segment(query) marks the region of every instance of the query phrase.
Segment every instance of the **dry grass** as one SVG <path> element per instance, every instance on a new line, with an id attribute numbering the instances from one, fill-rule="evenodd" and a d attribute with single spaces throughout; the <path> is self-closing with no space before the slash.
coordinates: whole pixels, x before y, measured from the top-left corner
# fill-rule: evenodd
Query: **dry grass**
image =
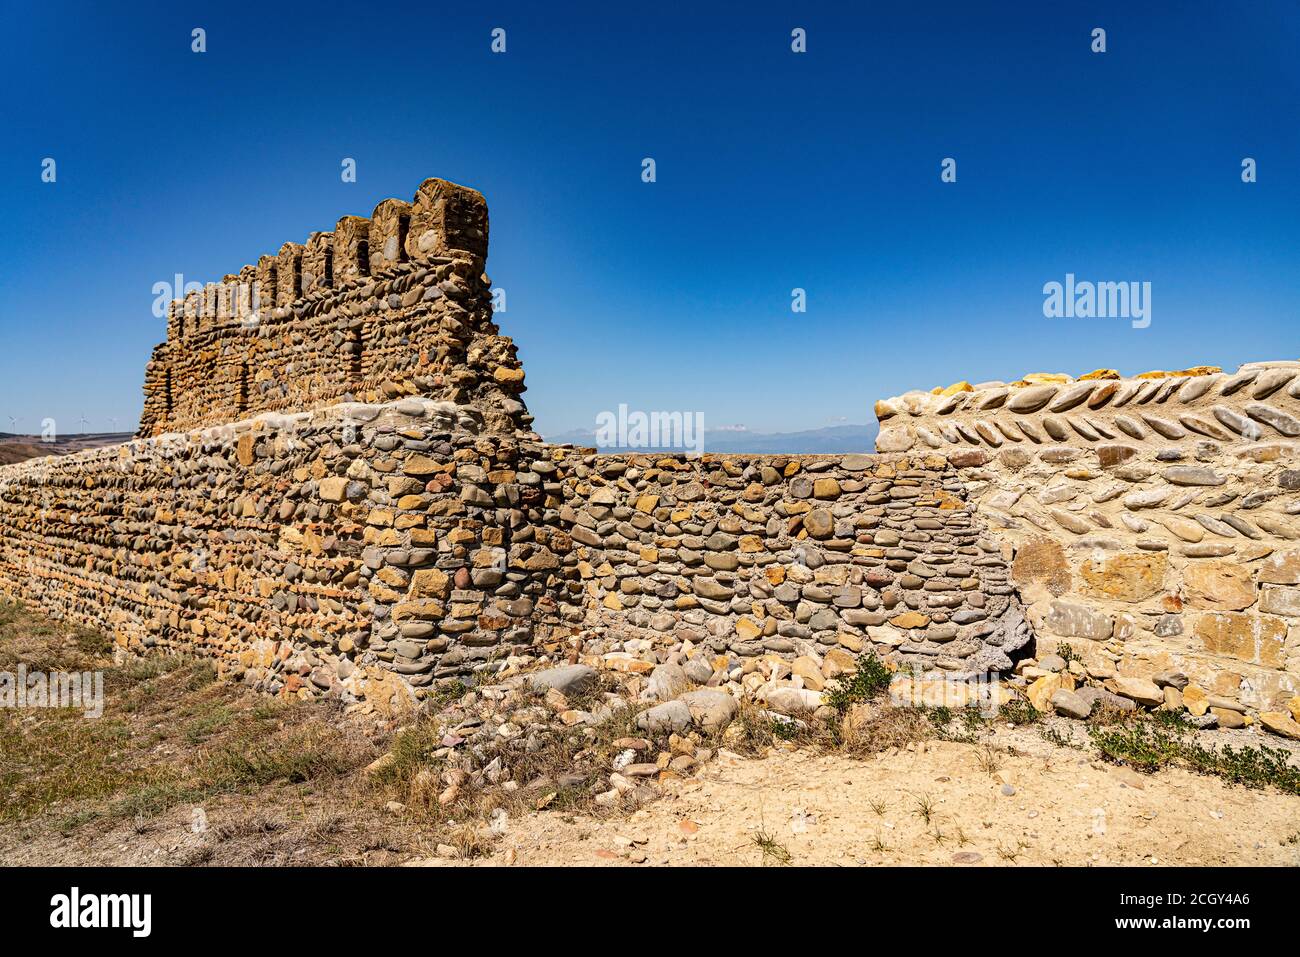
<path id="1" fill-rule="evenodd" d="M 277 701 L 219 683 L 210 662 L 160 655 L 113 665 L 110 642 L 92 632 L 46 621 L 15 604 L 0 604 L 0 669 L 13 670 L 22 662 L 29 670 L 104 671 L 104 716 L 90 719 L 77 709 L 0 710 L 0 827 L 14 826 L 29 834 L 39 832 L 43 823 L 65 838 L 93 825 L 96 831 L 126 825 L 136 834 L 149 834 L 154 820 L 184 804 L 198 805 L 224 796 L 253 795 L 264 789 L 337 780 L 374 757 L 374 746 L 359 732 L 323 706 Z M 213 831 L 212 838 L 227 841 L 236 831 Z"/>
<path id="2" fill-rule="evenodd" d="M 821 753 L 837 753 L 863 759 L 893 748 L 900 748 L 936 737 L 936 726 L 924 709 L 891 706 L 883 703 L 850 707 L 846 715 L 826 721 L 815 720 L 809 715 L 798 721 L 778 717 L 765 712 L 760 705 L 748 701 L 742 703 L 732 727 L 722 739 L 723 745 L 744 756 L 757 757 L 773 747 L 791 746 L 809 749 Z"/>

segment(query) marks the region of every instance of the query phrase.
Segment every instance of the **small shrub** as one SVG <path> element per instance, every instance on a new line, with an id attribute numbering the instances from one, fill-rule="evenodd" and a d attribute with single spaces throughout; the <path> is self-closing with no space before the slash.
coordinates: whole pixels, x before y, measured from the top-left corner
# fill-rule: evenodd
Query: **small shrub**
<path id="1" fill-rule="evenodd" d="M 1036 710 L 1030 702 L 1024 698 L 1017 697 L 1002 704 L 998 710 L 998 719 L 1017 726 L 1035 723 L 1041 719 L 1042 713 Z"/>
<path id="2" fill-rule="evenodd" d="M 1176 760 L 1180 751 L 1181 742 L 1170 730 L 1149 720 L 1141 720 L 1128 723 L 1090 729 L 1090 735 L 1095 745 L 1104 758 L 1113 762 L 1127 764 L 1148 774 Z"/>
<path id="3" fill-rule="evenodd" d="M 1158 711 L 1151 714 L 1132 718 L 1126 723 L 1089 728 L 1089 733 L 1094 744 L 1105 759 L 1149 773 L 1168 765 L 1184 766 L 1199 773 L 1220 777 L 1231 782 L 1254 788 L 1272 786 L 1289 794 L 1300 794 L 1300 769 L 1289 763 L 1289 754 L 1284 750 L 1266 746 L 1238 748 L 1228 745 L 1218 748 L 1202 746 L 1190 733 L 1193 727 L 1178 714 Z"/>
<path id="4" fill-rule="evenodd" d="M 825 703 L 843 713 L 854 703 L 868 701 L 876 697 L 888 689 L 894 675 L 874 652 L 867 652 L 859 655 L 856 664 L 856 670 L 846 679 L 842 678 L 825 696 Z"/>

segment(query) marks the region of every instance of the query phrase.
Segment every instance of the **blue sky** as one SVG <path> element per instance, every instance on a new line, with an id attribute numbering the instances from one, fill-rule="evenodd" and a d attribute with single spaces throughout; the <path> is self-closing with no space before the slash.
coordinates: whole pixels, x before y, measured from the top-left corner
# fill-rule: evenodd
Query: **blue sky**
<path id="1" fill-rule="evenodd" d="M 1295 356 L 1300 307 L 1300 4 L 1285 2 L 1046 3 L 808 4 L 636 4 L 619 13 L 595 4 L 132 4 L 3 3 L 0 285 L 0 430 L 34 431 L 50 415 L 64 432 L 136 426 L 144 362 L 165 331 L 150 310 L 156 281 L 211 280 L 390 196 L 408 199 L 430 174 L 480 188 L 491 207 L 490 275 L 509 297 L 501 328 L 519 344 L 540 432 L 592 427 L 597 412 L 618 408 L 703 411 L 708 427 L 739 422 L 761 429 L 790 430 L 869 420 L 872 400 L 914 387 L 1113 365 L 1125 372 Z M 1152 325 L 1136 330 L 1124 319 L 1044 319 L 1042 285 L 1070 272 L 1082 279 L 1152 283 Z M 1241 183 L 1242 157 L 1258 161 L 1258 183 Z M 807 29 L 808 53 L 790 52 L 792 28 Z M 357 159 L 358 182 L 340 182 L 342 158 Z M 942 158 L 957 159 L 957 183 L 940 182 Z M 191 53 L 190 30 L 206 29 L 208 52 Z M 507 53 L 490 53 L 492 28 L 506 29 Z M 57 183 L 41 183 L 42 158 L 57 159 Z M 1090 31 L 1107 29 L 1107 53 L 1092 54 Z M 807 313 L 790 312 L 792 288 L 807 290 Z M 657 183 L 641 182 L 642 158 L 656 159 Z"/>

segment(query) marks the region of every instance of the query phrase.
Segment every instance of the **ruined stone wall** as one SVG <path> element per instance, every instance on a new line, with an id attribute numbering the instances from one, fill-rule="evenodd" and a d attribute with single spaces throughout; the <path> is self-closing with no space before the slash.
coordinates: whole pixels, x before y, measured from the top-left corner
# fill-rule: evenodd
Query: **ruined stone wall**
<path id="1" fill-rule="evenodd" d="M 1125 379 L 1108 369 L 1080 378 L 1039 374 L 1014 383 L 959 384 L 933 393 L 911 393 L 877 403 L 881 449 L 927 449 L 944 455 L 954 466 L 978 515 L 1013 555 L 1013 577 L 1036 634 L 1039 655 L 1068 644 L 1094 680 L 1113 683 L 1117 676 L 1147 677 L 1182 671 L 1192 682 L 1182 693 L 1203 714 L 1206 702 L 1232 709 L 1279 709 L 1300 688 L 1300 586 L 1300 465 L 1300 361 L 1249 363 L 1230 375 L 1210 366 Z"/>
<path id="2" fill-rule="evenodd" d="M 680 648 L 741 660 L 768 653 L 795 659 L 795 670 L 813 690 L 844 669 L 862 650 L 874 650 L 891 662 L 967 675 L 1012 667 L 1012 657 L 1029 641 L 1029 632 L 1008 580 L 1008 565 L 969 507 L 958 474 L 939 455 L 753 456 L 613 455 L 544 446 L 539 453 L 557 467 L 547 487 L 558 487 L 561 506 L 552 519 L 571 539 L 556 599 L 582 627 L 588 654 L 603 656 L 608 667 L 647 671 L 658 655 Z"/>
<path id="3" fill-rule="evenodd" d="M 378 405 L 350 403 L 290 416 L 270 414 L 220 427 L 135 441 L 119 447 L 35 460 L 0 469 L 0 594 L 36 604 L 53 616 L 104 630 L 124 649 L 184 651 L 214 658 L 223 674 L 271 692 L 303 696 L 333 694 L 383 709 L 417 699 L 437 678 L 469 673 L 487 661 L 526 648 L 547 629 L 534 627 L 532 613 L 547 617 L 546 582 L 532 569 L 558 564 L 539 552 L 528 520 L 540 518 L 540 476 L 519 471 L 517 440 L 489 431 L 479 410 L 423 398 Z"/>
<path id="4" fill-rule="evenodd" d="M 418 701 L 433 684 L 542 651 L 641 673 L 686 651 L 704 681 L 750 661 L 786 659 L 800 688 L 818 689 L 868 649 L 900 667 L 961 676 L 1025 669 L 1028 659 L 1070 646 L 1070 672 L 1152 704 L 1189 676 L 1179 701 L 1226 714 L 1280 707 L 1300 686 L 1300 465 L 1300 362 L 1252 363 L 1231 376 L 1211 367 L 1125 379 L 1108 370 L 916 392 L 878 403 L 880 454 L 833 456 L 605 454 L 543 443 L 531 432 L 514 345 L 493 324 L 486 260 L 487 210 L 478 192 L 428 179 L 410 204 L 386 199 L 369 220 L 352 217 L 177 304 L 147 372 L 141 438 L 122 446 L 0 468 L 0 593 L 112 634 L 124 650 L 183 650 L 213 657 L 223 673 L 280 695 L 333 695 L 383 710 Z M 1120 685 L 1163 675 L 1164 684 Z"/>
<path id="5" fill-rule="evenodd" d="M 379 405 L 349 403 L 289 416 L 270 413 L 237 423 L 0 469 L 0 593 L 37 604 L 52 615 L 106 630 L 123 649 L 180 651 L 212 657 L 223 674 L 277 694 L 337 696 L 384 710 L 417 701 L 431 685 L 540 648 L 599 658 L 607 667 L 644 673 L 685 647 L 713 659 L 780 655 L 815 690 L 869 647 L 895 662 L 968 674 L 1007 667 L 1030 638 L 1000 553 L 968 508 L 957 473 L 938 456 L 605 456 L 489 430 L 478 409 L 421 398 Z"/>
<path id="6" fill-rule="evenodd" d="M 382 401 L 413 394 L 480 408 L 490 429 L 505 432 L 527 427 L 531 420 L 518 396 L 523 390 L 523 372 L 510 339 L 500 336 L 492 319 L 490 286 L 484 273 L 488 226 L 487 206 L 479 192 L 432 178 L 421 185 L 412 203 L 384 199 L 369 218 L 344 216 L 333 233 L 313 233 L 305 244 L 286 243 L 277 252 L 171 304 L 166 340 L 156 348 L 146 370 L 144 409 L 139 434 L 147 436 L 240 420 L 264 411 L 297 411 L 318 408 L 344 400 Z"/>

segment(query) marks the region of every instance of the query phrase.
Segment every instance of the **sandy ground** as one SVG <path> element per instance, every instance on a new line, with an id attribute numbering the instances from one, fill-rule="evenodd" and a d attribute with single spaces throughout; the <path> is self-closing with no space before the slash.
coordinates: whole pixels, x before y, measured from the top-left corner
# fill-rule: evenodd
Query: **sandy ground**
<path id="1" fill-rule="evenodd" d="M 733 865 L 738 866 L 1003 865 L 1300 865 L 1300 797 L 1237 786 L 1177 769 L 1147 775 L 1102 762 L 1089 752 L 1048 743 L 1033 727 L 994 730 L 978 744 L 932 741 L 864 760 L 790 750 L 751 760 L 723 753 L 693 778 L 667 783 L 663 796 L 636 812 L 610 812 L 604 819 L 545 811 L 510 820 L 488 856 L 468 861 L 439 859 L 436 834 L 390 813 L 349 786 L 283 786 L 207 803 L 204 831 L 195 832 L 192 806 L 179 807 L 146 822 L 121 822 L 105 829 L 90 824 L 61 835 L 46 821 L 0 827 L 0 862 L 5 864 L 198 865 L 349 864 L 353 865 L 498 866 Z"/>
<path id="2" fill-rule="evenodd" d="M 755 760 L 723 755 L 696 778 L 671 784 L 665 797 L 625 818 L 602 821 L 543 813 L 512 823 L 492 856 L 474 863 L 529 865 L 788 865 L 797 866 L 928 865 L 1300 865 L 1300 798 L 1269 790 L 1254 790 L 1176 769 L 1148 775 L 1098 761 L 1084 752 L 1047 743 L 1031 728 L 996 731 L 989 746 L 939 741 L 862 761 L 790 751 Z M 424 864 L 455 864 L 427 859 Z"/>

